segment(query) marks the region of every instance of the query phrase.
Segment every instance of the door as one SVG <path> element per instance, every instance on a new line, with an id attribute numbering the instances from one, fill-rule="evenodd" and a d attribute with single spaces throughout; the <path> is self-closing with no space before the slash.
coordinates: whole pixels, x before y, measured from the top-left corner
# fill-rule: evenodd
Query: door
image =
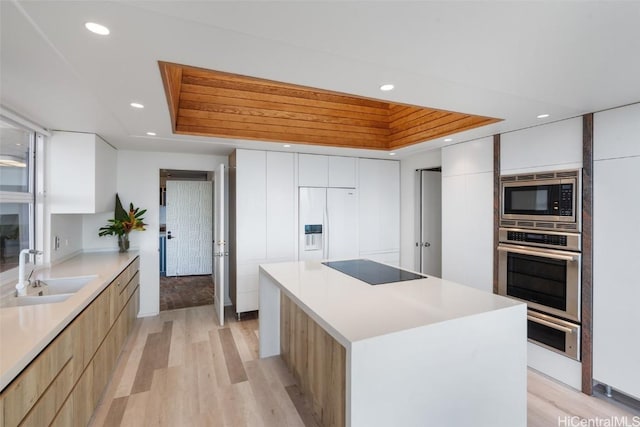
<path id="1" fill-rule="evenodd" d="M 166 253 L 166 276 L 203 275 L 211 274 L 212 270 L 212 183 L 208 181 L 175 181 L 169 180 L 166 184 L 166 227 L 167 232 Z"/>
<path id="2" fill-rule="evenodd" d="M 325 219 L 327 214 L 326 209 L 326 198 L 327 188 L 305 187 L 300 187 L 299 192 L 299 260 L 321 260 L 327 257 L 325 250 L 326 236 Z"/>
<path id="3" fill-rule="evenodd" d="M 220 164 L 218 169 L 215 171 L 214 184 L 214 239 L 213 262 L 214 266 L 213 270 L 214 292 L 214 309 L 216 318 L 220 326 L 224 325 L 225 278 L 227 274 L 225 270 L 225 262 L 228 256 L 228 246 L 225 237 L 225 224 L 226 220 L 225 215 L 225 168 L 224 164 Z"/>
<path id="4" fill-rule="evenodd" d="M 358 242 L 358 217 L 356 214 L 358 206 L 357 201 L 357 194 L 355 189 L 345 188 L 329 188 L 327 191 L 327 221 L 326 219 L 327 246 L 326 257 L 329 259 L 352 259 L 359 257 Z"/>
<path id="5" fill-rule="evenodd" d="M 418 180 L 419 201 L 418 206 L 418 238 L 416 242 L 418 264 L 416 265 L 421 273 L 441 277 L 442 257 L 441 239 L 442 231 L 441 214 L 442 210 L 441 205 L 441 191 L 442 185 L 441 172 L 436 170 L 420 170 Z"/>

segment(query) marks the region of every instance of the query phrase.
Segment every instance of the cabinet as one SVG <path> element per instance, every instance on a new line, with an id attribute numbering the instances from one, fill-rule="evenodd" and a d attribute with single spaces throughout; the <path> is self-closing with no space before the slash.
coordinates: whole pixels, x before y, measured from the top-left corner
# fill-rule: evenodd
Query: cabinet
<path id="1" fill-rule="evenodd" d="M 132 329 L 137 315 L 139 302 L 138 257 L 46 347 L 3 392 L 0 398 L 2 420 L 1 424 L 7 427 L 52 425 L 63 426 L 87 424 L 112 374 L 117 358 L 129 333 Z"/>
<path id="2" fill-rule="evenodd" d="M 398 161 L 370 159 L 358 159 L 358 186 L 359 250 L 361 256 L 377 261 L 386 262 L 395 265 L 399 265 L 400 229 L 400 170 Z"/>
<path id="3" fill-rule="evenodd" d="M 640 258 L 640 224 L 637 220 L 640 216 L 640 200 L 635 184 L 640 182 L 640 104 L 594 114 L 594 151 L 593 236 L 593 379 L 640 400 L 640 343 L 637 338 L 637 327 L 640 323 L 638 273 L 637 263 Z"/>
<path id="4" fill-rule="evenodd" d="M 443 148 L 442 157 L 442 278 L 491 292 L 493 287 L 493 144 L 491 137 Z"/>
<path id="5" fill-rule="evenodd" d="M 295 233 L 296 215 L 295 162 L 294 153 L 270 152 L 251 150 L 236 150 L 230 157 L 230 177 L 229 181 L 230 203 L 230 296 L 237 314 L 258 309 L 258 266 L 262 263 L 296 260 L 296 237 Z"/>
<path id="6" fill-rule="evenodd" d="M 573 169 L 582 167 L 582 119 L 578 117 L 570 119 L 507 133 L 501 135 L 501 173 L 506 174 L 534 171 L 540 171 L 566 169 Z"/>
<path id="7" fill-rule="evenodd" d="M 312 187 L 355 188 L 357 184 L 357 159 L 352 157 L 333 156 L 298 154 L 298 185 L 302 187 Z"/>
<path id="8" fill-rule="evenodd" d="M 51 209 L 51 213 L 57 214 L 66 213 L 99 213 L 113 210 L 116 190 L 116 181 L 117 157 L 116 150 L 98 136 L 94 134 L 66 132 L 55 132 L 51 138 L 48 150 L 49 187 L 47 191 L 47 196 Z"/>

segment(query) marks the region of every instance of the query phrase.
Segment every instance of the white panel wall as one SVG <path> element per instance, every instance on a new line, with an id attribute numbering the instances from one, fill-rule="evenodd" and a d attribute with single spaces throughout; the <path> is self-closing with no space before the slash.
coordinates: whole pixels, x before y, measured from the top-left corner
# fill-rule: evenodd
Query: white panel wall
<path id="1" fill-rule="evenodd" d="M 640 180 L 640 104 L 594 114 L 594 210 L 593 214 L 594 230 L 593 244 L 594 248 L 593 287 L 594 291 L 593 338 L 593 375 L 595 380 L 609 385 L 619 391 L 640 399 L 640 343 L 638 337 L 640 289 L 637 264 L 640 259 L 640 191 L 638 187 Z"/>
<path id="2" fill-rule="evenodd" d="M 582 168 L 582 117 L 571 119 L 507 133 L 501 135 L 501 173 L 506 174 L 551 170 Z"/>
<path id="3" fill-rule="evenodd" d="M 443 174 L 442 185 L 442 275 L 444 279 L 450 280 L 490 292 L 493 285 L 493 137 L 477 140 L 442 148 L 442 170 Z"/>
<path id="4" fill-rule="evenodd" d="M 439 149 L 413 155 L 400 161 L 400 200 L 401 204 L 400 221 L 400 263 L 401 267 L 412 270 L 417 270 L 415 241 L 417 237 L 416 219 L 416 204 L 419 200 L 419 196 L 417 193 L 417 186 L 416 169 L 432 168 L 441 166 L 441 150 Z"/>

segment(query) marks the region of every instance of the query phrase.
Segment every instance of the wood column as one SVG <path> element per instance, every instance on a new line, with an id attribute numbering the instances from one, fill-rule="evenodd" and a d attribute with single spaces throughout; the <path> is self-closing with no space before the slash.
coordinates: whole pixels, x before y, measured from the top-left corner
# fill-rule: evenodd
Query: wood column
<path id="1" fill-rule="evenodd" d="M 592 214 L 593 206 L 593 113 L 583 115 L 583 158 L 582 181 L 582 262 L 581 273 L 582 281 L 581 308 L 582 312 L 581 343 L 582 378 L 582 392 L 589 395 L 593 395 L 593 344 L 592 340 L 593 324 L 593 222 Z"/>
<path id="2" fill-rule="evenodd" d="M 499 241 L 499 229 L 500 207 L 500 155 L 500 147 L 501 141 L 500 134 L 493 135 L 493 191 L 494 195 L 493 218 L 494 227 L 493 228 L 493 246 L 494 250 L 493 257 L 493 290 L 494 294 L 498 294 L 498 253 L 497 248 Z"/>

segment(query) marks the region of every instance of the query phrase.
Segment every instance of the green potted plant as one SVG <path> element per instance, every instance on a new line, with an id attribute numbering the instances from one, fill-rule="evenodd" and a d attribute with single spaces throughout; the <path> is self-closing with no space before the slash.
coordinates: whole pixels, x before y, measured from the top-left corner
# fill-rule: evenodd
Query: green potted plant
<path id="1" fill-rule="evenodd" d="M 133 203 L 130 203 L 128 212 L 124 209 L 119 198 L 118 194 L 116 194 L 115 208 L 114 213 L 114 218 L 108 220 L 109 224 L 99 229 L 99 236 L 114 235 L 118 237 L 119 252 L 126 252 L 129 248 L 129 233 L 134 230 L 145 231 L 145 225 L 143 216 L 146 212 L 146 209 L 141 210 L 138 208 L 134 208 Z"/>

